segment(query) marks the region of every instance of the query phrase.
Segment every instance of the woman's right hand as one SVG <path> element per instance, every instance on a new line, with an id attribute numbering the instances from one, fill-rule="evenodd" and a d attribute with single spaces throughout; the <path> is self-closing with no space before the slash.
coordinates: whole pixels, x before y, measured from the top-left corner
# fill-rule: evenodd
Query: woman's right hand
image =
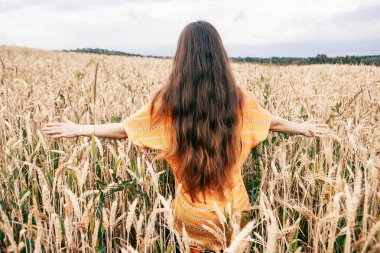
<path id="1" fill-rule="evenodd" d="M 78 131 L 79 125 L 69 120 L 65 119 L 64 122 L 48 122 L 46 126 L 42 128 L 43 132 L 53 138 L 69 138 L 78 136 Z"/>
<path id="2" fill-rule="evenodd" d="M 300 123 L 301 129 L 301 134 L 305 136 L 306 137 L 317 137 L 319 138 L 326 134 L 330 133 L 331 131 L 331 130 L 327 124 L 316 123 L 302 122 L 304 123 Z"/>

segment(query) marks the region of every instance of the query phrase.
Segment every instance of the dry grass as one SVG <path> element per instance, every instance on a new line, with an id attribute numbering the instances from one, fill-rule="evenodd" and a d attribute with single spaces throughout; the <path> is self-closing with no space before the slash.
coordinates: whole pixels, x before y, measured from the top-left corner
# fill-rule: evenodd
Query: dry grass
<path id="1" fill-rule="evenodd" d="M 49 121 L 61 121 L 65 117 L 81 124 L 118 122 L 147 102 L 152 92 L 165 83 L 171 66 L 171 60 L 51 52 L 13 47 L 0 47 L 1 64 L 0 69 L 0 169 L 0 246 L 2 251 L 72 251 L 173 252 L 175 237 L 182 251 L 188 250 L 189 241 L 186 235 L 182 241 L 173 227 L 173 214 L 169 204 L 174 195 L 172 174 L 166 164 L 155 157 L 156 153 L 138 150 L 127 140 L 109 140 L 83 137 L 72 139 L 53 140 L 42 134 L 40 128 Z M 244 166 L 244 179 L 250 196 L 254 221 L 241 231 L 232 223 L 234 241 L 228 245 L 228 252 L 242 251 L 261 252 L 373 252 L 379 251 L 380 151 L 380 68 L 368 66 L 317 65 L 311 66 L 268 66 L 234 63 L 233 67 L 238 83 L 256 94 L 263 106 L 271 112 L 294 121 L 314 120 L 328 123 L 335 134 L 319 140 L 271 133 L 268 139 L 255 148 Z M 221 231 L 210 225 L 209 229 L 220 235 Z"/>

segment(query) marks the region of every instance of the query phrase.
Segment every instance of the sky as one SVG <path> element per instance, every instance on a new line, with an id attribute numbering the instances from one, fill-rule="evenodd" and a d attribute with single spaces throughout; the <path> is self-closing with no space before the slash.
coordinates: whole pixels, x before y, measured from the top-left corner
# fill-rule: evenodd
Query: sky
<path id="1" fill-rule="evenodd" d="M 380 0 L 233 0 L 83 0 L 0 0 L 0 45 L 13 45 L 54 50 L 84 48 L 101 48 L 148 55 L 173 56 L 180 33 L 185 26 L 192 21 L 203 20 L 210 22 L 218 30 L 229 56 L 234 57 L 269 57 L 273 56 L 284 57 L 308 57 L 323 53 L 329 56 L 352 55 L 369 55 L 380 54 Z"/>

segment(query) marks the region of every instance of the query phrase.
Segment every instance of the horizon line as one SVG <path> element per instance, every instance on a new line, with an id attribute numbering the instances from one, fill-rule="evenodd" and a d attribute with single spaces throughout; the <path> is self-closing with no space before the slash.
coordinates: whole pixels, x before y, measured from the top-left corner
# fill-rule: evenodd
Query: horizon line
<path id="1" fill-rule="evenodd" d="M 104 53 L 104 55 L 117 55 L 122 56 L 123 54 L 126 56 L 149 57 L 152 58 L 172 58 L 175 56 L 149 54 L 145 54 L 133 52 L 110 49 L 97 47 L 84 47 L 72 49 L 46 49 L 37 47 L 23 46 L 18 45 L 0 44 L 0 47 L 17 47 L 27 49 L 31 49 L 47 51 L 70 52 L 76 52 L 100 54 L 95 52 L 85 52 L 79 50 L 103 50 L 110 53 L 114 52 L 116 54 L 110 54 Z M 356 56 L 357 57 L 380 56 L 380 54 L 344 54 L 340 55 L 330 56 L 327 53 L 321 52 L 315 55 L 311 56 L 276 56 L 274 55 L 269 57 L 249 56 L 248 55 L 244 56 L 228 56 L 229 58 L 234 59 L 240 59 L 249 58 L 260 59 L 283 58 L 303 59 L 312 58 L 323 55 L 329 57 L 327 58 L 332 58 Z"/>

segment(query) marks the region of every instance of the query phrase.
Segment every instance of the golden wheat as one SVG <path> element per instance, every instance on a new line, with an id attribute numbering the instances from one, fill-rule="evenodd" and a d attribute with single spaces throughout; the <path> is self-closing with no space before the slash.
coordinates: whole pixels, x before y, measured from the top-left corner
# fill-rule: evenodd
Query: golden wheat
<path id="1" fill-rule="evenodd" d="M 174 213 L 170 206 L 173 196 L 177 196 L 172 173 L 160 154 L 133 146 L 130 140 L 115 140 L 86 137 L 54 140 L 42 134 L 40 129 L 48 122 L 68 119 L 81 124 L 99 124 L 107 122 L 119 122 L 146 103 L 155 90 L 164 85 L 171 69 L 171 60 L 44 51 L 33 49 L 0 46 L 1 65 L 0 70 L 0 162 L 1 166 L 0 181 L 0 251 L 48 252 L 71 251 L 102 252 L 175 252 L 175 239 L 181 252 L 189 252 L 190 237 L 185 229 L 181 238 L 174 228 Z M 268 139 L 254 149 L 244 165 L 243 172 L 245 184 L 250 196 L 253 220 L 243 228 L 239 228 L 240 219 L 229 207 L 227 215 L 214 205 L 221 225 L 211 224 L 205 228 L 226 246 L 228 252 L 377 252 L 380 247 L 380 182 L 380 68 L 371 66 L 329 65 L 295 66 L 281 66 L 233 63 L 232 66 L 237 83 L 255 95 L 263 107 L 272 113 L 296 122 L 308 121 L 327 122 L 334 132 L 318 140 L 270 132 Z M 226 238 L 227 233 L 232 234 L 230 243 Z"/>

